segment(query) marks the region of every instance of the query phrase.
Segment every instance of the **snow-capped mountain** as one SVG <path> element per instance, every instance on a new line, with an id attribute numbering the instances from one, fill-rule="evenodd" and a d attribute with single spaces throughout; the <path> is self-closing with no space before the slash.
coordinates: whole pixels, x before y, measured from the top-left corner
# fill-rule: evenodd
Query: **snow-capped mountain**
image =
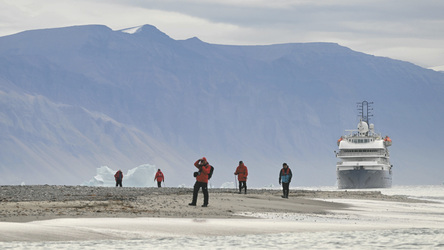
<path id="1" fill-rule="evenodd" d="M 129 170 L 143 164 L 150 164 L 162 169 L 171 186 L 193 183 L 194 160 L 205 155 L 216 170 L 213 181 L 216 185 L 235 180 L 233 174 L 239 160 L 243 160 L 250 170 L 249 183 L 253 186 L 263 186 L 277 183 L 278 174 L 283 162 L 287 162 L 295 175 L 292 186 L 335 185 L 336 140 L 348 129 L 356 129 L 357 120 L 356 103 L 365 100 L 374 102 L 373 120 L 376 130 L 392 137 L 391 161 L 394 166 L 394 184 L 431 184 L 443 182 L 444 171 L 440 165 L 444 161 L 441 150 L 444 133 L 439 126 L 443 121 L 444 74 L 406 62 L 363 54 L 332 43 L 281 44 L 262 46 L 235 46 L 208 44 L 196 38 L 185 40 L 175 40 L 150 25 L 115 32 L 104 25 L 88 25 L 53 29 L 28 31 L 0 38 L 0 158 L 0 170 L 5 177 L 0 184 L 18 184 L 23 181 L 27 184 L 79 184 L 90 179 L 96 172 L 96 168 L 106 165 L 113 169 Z"/>

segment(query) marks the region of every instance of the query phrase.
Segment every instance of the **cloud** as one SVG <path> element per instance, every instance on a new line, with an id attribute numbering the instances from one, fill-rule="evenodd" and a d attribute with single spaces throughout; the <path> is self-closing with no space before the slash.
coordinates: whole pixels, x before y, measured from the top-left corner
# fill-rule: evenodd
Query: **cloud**
<path id="1" fill-rule="evenodd" d="M 419 1 L 415 0 L 390 1 L 376 0 L 340 0 L 336 1 L 326 0 L 278 0 L 274 1 L 258 0 L 190 0 L 186 1 L 170 0 L 87 0 L 47 0 L 43 1 L 15 0 L 16 1 L 0 1 L 0 35 L 6 35 L 24 30 L 87 24 L 104 24 L 115 30 L 146 24 L 152 24 L 175 39 L 184 39 L 196 36 L 205 42 L 224 44 L 264 44 L 298 42 L 335 42 L 369 54 L 381 55 L 413 62 L 426 67 L 444 65 L 442 50 L 444 46 L 444 15 L 444 1 L 434 0 Z"/>

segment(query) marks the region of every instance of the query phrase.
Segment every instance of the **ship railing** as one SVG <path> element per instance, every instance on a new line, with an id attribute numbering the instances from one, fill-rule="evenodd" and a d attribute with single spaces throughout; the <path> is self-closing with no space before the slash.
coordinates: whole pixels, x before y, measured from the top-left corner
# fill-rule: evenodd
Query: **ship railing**
<path id="1" fill-rule="evenodd" d="M 337 152 L 337 157 L 384 157 L 388 156 L 388 154 L 384 152 L 339 152 L 338 154 Z"/>
<path id="2" fill-rule="evenodd" d="M 345 136 L 350 137 L 358 137 L 360 136 L 359 131 L 360 130 L 344 130 L 349 133 Z M 373 131 L 369 131 L 367 135 L 367 136 L 371 137 L 382 138 L 382 137 L 381 133 L 377 133 Z"/>
<path id="3" fill-rule="evenodd" d="M 378 160 L 377 163 L 380 164 L 390 164 L 389 160 L 387 159 L 383 159 L 385 158 Z"/>
<path id="4" fill-rule="evenodd" d="M 381 159 L 374 161 L 370 161 L 370 162 L 374 162 L 376 164 L 388 165 L 391 163 L 386 159 Z M 346 162 L 337 162 L 336 166 L 337 165 L 338 166 L 345 165 L 344 163 Z M 359 161 L 357 161 L 355 162 L 359 164 Z M 366 161 L 367 164 L 369 161 Z"/>

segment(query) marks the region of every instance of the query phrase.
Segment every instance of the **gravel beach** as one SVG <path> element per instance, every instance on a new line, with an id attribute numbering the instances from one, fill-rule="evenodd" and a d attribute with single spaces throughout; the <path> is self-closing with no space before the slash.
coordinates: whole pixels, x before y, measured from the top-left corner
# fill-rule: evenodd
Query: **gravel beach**
<path id="1" fill-rule="evenodd" d="M 126 187 L 120 188 L 108 187 L 69 186 L 36 185 L 32 186 L 0 186 L 0 221 L 7 222 L 24 222 L 62 218 L 101 218 L 124 217 L 128 218 L 141 217 L 186 218 L 246 218 L 239 214 L 246 212 L 260 213 L 265 212 L 324 214 L 331 210 L 339 210 L 348 208 L 350 206 L 333 200 L 338 199 L 356 199 L 405 202 L 418 202 L 403 196 L 390 196 L 384 195 L 377 191 L 323 191 L 291 190 L 289 199 L 280 198 L 282 193 L 280 189 L 250 189 L 248 194 L 239 194 L 233 189 L 209 189 L 210 203 L 206 209 L 199 206 L 203 198 L 202 191 L 199 192 L 198 207 L 187 206 L 192 197 L 192 188 L 138 188 Z"/>

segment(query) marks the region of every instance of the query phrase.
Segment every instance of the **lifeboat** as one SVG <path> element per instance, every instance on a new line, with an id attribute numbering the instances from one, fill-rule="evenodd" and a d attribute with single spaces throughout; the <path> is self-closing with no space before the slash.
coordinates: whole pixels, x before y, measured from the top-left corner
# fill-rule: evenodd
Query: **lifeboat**
<path id="1" fill-rule="evenodd" d="M 339 140 L 338 138 L 337 144 L 339 147 L 340 142 L 343 140 L 342 136 Z"/>

